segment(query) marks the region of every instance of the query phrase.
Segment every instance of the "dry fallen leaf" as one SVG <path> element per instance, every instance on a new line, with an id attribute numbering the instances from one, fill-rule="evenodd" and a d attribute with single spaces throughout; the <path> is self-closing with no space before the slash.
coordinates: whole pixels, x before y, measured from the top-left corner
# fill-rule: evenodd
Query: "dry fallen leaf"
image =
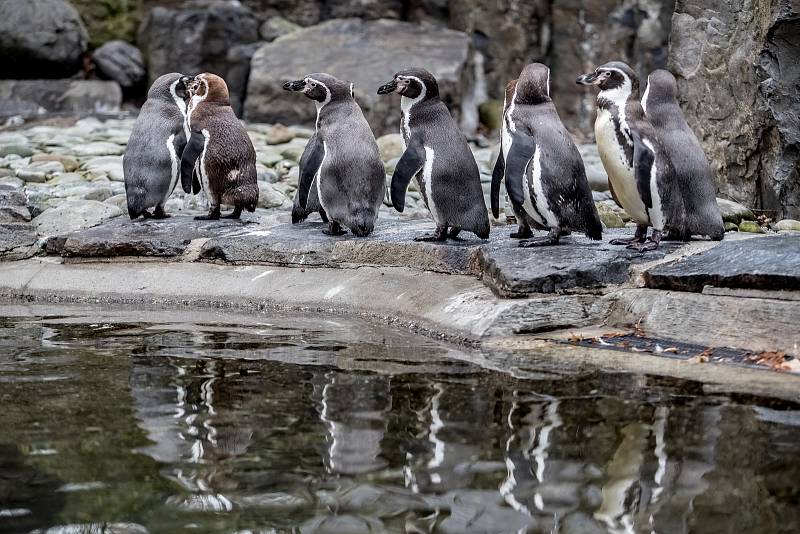
<path id="1" fill-rule="evenodd" d="M 781 352 L 767 351 L 760 353 L 754 357 L 756 364 L 766 366 L 776 370 L 782 370 L 782 367 L 787 363 L 785 359 L 785 353 Z"/>
<path id="2" fill-rule="evenodd" d="M 711 346 L 702 352 L 686 360 L 690 363 L 707 363 L 710 359 L 713 354 L 714 350 Z"/>
<path id="3" fill-rule="evenodd" d="M 792 360 L 786 361 L 780 366 L 780 370 L 786 371 L 794 373 L 800 373 L 800 362 L 797 358 L 793 358 Z"/>

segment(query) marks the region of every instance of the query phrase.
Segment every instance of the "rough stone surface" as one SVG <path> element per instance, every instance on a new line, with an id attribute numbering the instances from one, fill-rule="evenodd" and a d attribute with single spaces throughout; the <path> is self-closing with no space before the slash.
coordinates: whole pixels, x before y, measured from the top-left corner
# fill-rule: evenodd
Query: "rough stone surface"
<path id="1" fill-rule="evenodd" d="M 713 2 L 698 0 L 678 0 L 673 17 L 669 64 L 678 81 L 679 99 L 689 124 L 700 139 L 715 171 L 718 191 L 747 205 L 777 212 L 778 217 L 800 217 L 800 68 L 800 5 L 794 0 Z"/>
<path id="2" fill-rule="evenodd" d="M 228 80 L 230 65 L 227 54 L 236 46 L 255 42 L 259 40 L 257 20 L 250 9 L 238 2 L 213 2 L 206 5 L 190 3 L 176 8 L 156 7 L 150 11 L 139 29 L 137 42 L 145 57 L 150 84 L 160 75 L 171 72 L 181 72 L 188 75 L 194 75 L 206 71 L 213 72 Z M 238 94 L 239 88 L 233 87 L 231 92 Z"/>
<path id="3" fill-rule="evenodd" d="M 67 0 L 6 0 L 0 3 L 0 70 L 5 78 L 54 78 L 71 76 L 79 70 L 81 57 L 88 47 L 88 34 L 76 9 Z"/>
<path id="4" fill-rule="evenodd" d="M 60 235 L 72 231 L 95 226 L 111 218 L 122 215 L 122 211 L 112 205 L 92 200 L 68 200 L 55 207 L 46 210 L 32 220 L 39 235 L 46 236 Z"/>
<path id="5" fill-rule="evenodd" d="M 50 112 L 101 113 L 118 111 L 123 100 L 120 85 L 113 81 L 63 79 L 59 80 L 39 80 L 0 80 L 0 117 L 17 116 L 29 117 Z"/>
<path id="6" fill-rule="evenodd" d="M 260 26 L 259 31 L 260 37 L 265 41 L 272 41 L 282 36 L 301 29 L 302 27 L 280 16 L 273 16 L 268 19 Z"/>
<path id="7" fill-rule="evenodd" d="M 132 45 L 123 41 L 116 40 L 107 42 L 93 52 L 92 56 L 97 68 L 97 72 L 104 78 L 116 81 L 124 90 L 130 90 L 143 85 L 146 75 L 144 59 L 139 49 Z"/>
<path id="8" fill-rule="evenodd" d="M 576 288 L 594 288 L 627 282 L 631 264 L 663 258 L 666 253 L 677 248 L 679 244 L 665 243 L 659 251 L 641 254 L 604 243 L 592 242 L 581 236 L 564 236 L 562 245 L 537 249 L 517 248 L 517 241 L 509 239 L 510 227 L 496 227 L 489 242 L 468 236 L 442 244 L 414 242 L 414 236 L 433 231 L 432 223 L 380 221 L 369 238 L 357 238 L 350 235 L 332 238 L 322 233 L 323 223 L 307 221 L 298 225 L 262 223 L 251 217 L 238 221 L 196 222 L 189 216 L 179 215 L 163 221 L 131 221 L 121 218 L 91 229 L 73 232 L 48 241 L 47 252 L 66 256 L 103 257 L 123 255 L 148 256 L 177 256 L 185 253 L 191 241 L 198 241 L 191 247 L 198 259 L 238 264 L 260 264 L 297 267 L 353 268 L 366 265 L 390 267 L 409 267 L 415 270 L 480 276 L 488 287 L 499 296 L 509 298 L 523 297 L 536 293 L 559 293 Z M 584 303 L 569 313 L 583 314 Z M 630 233 L 625 230 L 610 233 L 615 236 Z"/>
<path id="9" fill-rule="evenodd" d="M 97 48 L 109 41 L 120 39 L 131 43 L 135 40 L 136 32 L 141 16 L 141 2 L 132 0 L 71 0 L 80 14 L 88 30 L 90 42 L 90 48 Z"/>
<path id="10" fill-rule="evenodd" d="M 516 240 L 500 241 L 481 248 L 477 257 L 477 262 L 484 281 L 498 296 L 509 298 L 524 297 L 532 293 L 552 293 L 577 288 L 595 288 L 607 285 L 625 283 L 629 278 L 630 263 L 656 260 L 663 258 L 667 252 L 674 250 L 680 245 L 673 243 L 663 243 L 660 249 L 642 254 L 625 248 L 608 244 L 610 233 L 606 232 L 603 241 L 597 242 L 578 235 L 563 237 L 561 245 L 534 249 L 522 249 L 516 246 Z M 494 231 L 506 238 L 508 230 L 502 232 Z M 620 236 L 626 232 L 615 232 L 613 236 Z"/>
<path id="11" fill-rule="evenodd" d="M 466 34 L 452 30 L 427 28 L 412 24 L 388 20 L 337 19 L 288 34 L 262 46 L 253 58 L 245 106 L 245 117 L 252 121 L 312 124 L 316 116 L 316 110 L 312 102 L 300 95 L 284 91 L 281 86 L 287 81 L 314 72 L 328 72 L 355 83 L 356 97 L 376 135 L 399 130 L 400 100 L 395 96 L 378 96 L 376 89 L 404 66 L 423 65 L 438 78 L 442 99 L 457 113 L 465 97 L 472 89 L 472 72 L 468 67 L 470 59 L 470 41 Z M 398 62 L 398 50 L 402 50 L 402 61 Z"/>
<path id="12" fill-rule="evenodd" d="M 26 206 L 27 200 L 25 194 L 8 184 L 0 184 L 0 257 L 6 256 L 9 252 L 22 247 L 31 247 L 37 239 L 35 228 L 30 224 L 31 216 Z"/>
<path id="13" fill-rule="evenodd" d="M 726 241 L 707 251 L 678 260 L 673 263 L 656 267 L 646 271 L 644 276 L 647 286 L 651 288 L 699 292 L 707 285 L 732 288 L 800 290 L 800 236 L 792 235 L 779 235 L 745 240 Z"/>
<path id="14" fill-rule="evenodd" d="M 202 224 L 196 223 L 189 217 L 176 217 L 156 221 L 141 219 L 132 222 L 126 217 L 120 217 L 103 225 L 76 232 L 60 235 L 48 240 L 46 247 L 48 253 L 71 257 L 149 256 L 169 257 L 182 255 L 193 240 L 225 235 L 235 235 L 244 231 L 245 223 L 226 221 L 210 221 Z"/>

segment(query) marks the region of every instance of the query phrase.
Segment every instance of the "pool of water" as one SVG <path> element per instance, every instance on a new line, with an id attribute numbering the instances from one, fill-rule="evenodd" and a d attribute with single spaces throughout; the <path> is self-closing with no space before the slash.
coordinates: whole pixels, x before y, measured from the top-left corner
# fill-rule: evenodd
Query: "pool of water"
<path id="1" fill-rule="evenodd" d="M 0 305 L 0 532 L 340 532 L 539 532 L 580 533 L 609 532 L 799 532 L 800 523 L 800 406 L 776 400 L 705 393 L 701 384 L 643 375 L 528 369 L 525 379 L 475 365 L 491 356 L 357 320 L 282 314 L 246 315 Z"/>

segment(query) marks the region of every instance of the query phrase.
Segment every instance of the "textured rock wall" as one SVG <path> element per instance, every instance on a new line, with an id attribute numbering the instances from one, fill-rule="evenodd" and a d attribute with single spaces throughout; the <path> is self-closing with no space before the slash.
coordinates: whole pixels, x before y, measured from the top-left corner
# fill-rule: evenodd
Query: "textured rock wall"
<path id="1" fill-rule="evenodd" d="M 673 17 L 670 45 L 669 67 L 677 76 L 681 103 L 689 123 L 700 139 L 715 171 L 717 187 L 721 194 L 752 207 L 776 212 L 778 217 L 800 217 L 800 181 L 797 176 L 800 159 L 800 52 L 800 3 L 796 0 L 678 0 Z"/>

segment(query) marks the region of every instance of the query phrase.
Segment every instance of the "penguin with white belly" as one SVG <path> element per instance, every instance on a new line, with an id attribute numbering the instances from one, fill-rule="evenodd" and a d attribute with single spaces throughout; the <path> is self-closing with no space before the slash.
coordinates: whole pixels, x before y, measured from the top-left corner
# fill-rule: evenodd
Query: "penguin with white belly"
<path id="1" fill-rule="evenodd" d="M 511 237 L 526 238 L 533 236 L 531 227 L 545 227 L 549 229 L 548 237 L 536 239 L 524 239 L 519 246 L 526 247 L 557 244 L 565 229 L 583 230 L 590 239 L 600 240 L 602 236 L 602 224 L 593 201 L 581 156 L 574 142 L 561 121 L 549 94 L 550 69 L 541 63 L 531 63 L 524 68 L 518 79 L 509 83 L 503 114 L 501 148 L 492 176 L 491 202 L 494 218 L 499 216 L 500 181 L 505 177 L 507 190 L 520 225 L 519 231 Z"/>
<path id="2" fill-rule="evenodd" d="M 329 223 L 324 210 L 320 204 L 315 180 L 310 186 L 306 206 L 300 204 L 299 182 L 298 188 L 295 192 L 293 199 L 292 220 L 292 224 L 297 224 L 304 221 L 310 214 L 317 212 L 324 223 Z M 302 176 L 304 169 L 309 162 L 313 154 L 316 143 L 316 132 L 308 141 L 299 161 L 299 166 L 298 183 L 299 181 L 299 176 Z"/>
<path id="3" fill-rule="evenodd" d="M 431 235 L 416 237 L 416 241 L 444 241 L 450 238 L 455 238 L 462 229 L 475 233 L 481 240 L 489 237 L 490 227 L 481 185 L 479 169 L 465 137 L 439 96 L 438 83 L 432 74 L 422 68 L 413 68 L 396 73 L 392 80 L 378 88 L 378 94 L 389 94 L 397 91 L 401 96 L 401 132 L 406 148 L 397 164 L 391 182 L 391 199 L 395 208 L 401 213 L 404 208 L 406 190 L 412 178 L 416 179 L 423 199 L 436 225 L 436 231 Z"/>
<path id="4" fill-rule="evenodd" d="M 187 141 L 186 112 L 187 84 L 192 79 L 179 73 L 170 73 L 160 77 L 152 84 L 132 131 L 123 158 L 123 172 L 129 215 L 132 220 L 138 217 L 161 219 L 169 217 L 164 210 L 164 206 L 180 178 L 180 159 Z M 153 213 L 148 212 L 149 208 L 155 208 Z"/>
<path id="5" fill-rule="evenodd" d="M 600 157 L 609 179 L 610 190 L 615 201 L 630 215 L 637 225 L 635 236 L 631 239 L 614 239 L 611 244 L 625 245 L 638 251 L 653 250 L 657 248 L 666 230 L 685 227 L 685 210 L 674 167 L 653 126 L 646 117 L 639 100 L 639 85 L 638 78 L 631 68 L 623 62 L 613 61 L 600 66 L 592 73 L 579 76 L 575 82 L 582 85 L 597 85 L 600 90 L 597 96 L 598 111 L 594 129 Z M 653 226 L 652 237 L 647 237 L 647 226 Z"/>
<path id="6" fill-rule="evenodd" d="M 298 190 L 298 203 L 304 210 L 308 210 L 311 186 L 315 186 L 320 206 L 328 219 L 328 228 L 324 233 L 334 236 L 344 234 L 343 226 L 348 227 L 355 236 L 366 237 L 373 231 L 379 208 L 385 195 L 385 173 L 376 140 L 360 108 L 353 97 L 352 84 L 324 73 L 308 74 L 304 79 L 285 83 L 284 90 L 300 92 L 315 102 L 317 109 L 316 131 L 304 151 Z"/>
<path id="7" fill-rule="evenodd" d="M 724 226 L 720 210 L 717 203 L 712 170 L 698 139 L 689 127 L 677 100 L 677 84 L 673 75 L 666 70 L 658 69 L 650 74 L 641 101 L 645 114 L 655 129 L 665 149 L 669 155 L 676 173 L 678 186 L 683 198 L 686 212 L 685 228 L 671 228 L 670 237 L 688 241 L 692 235 L 708 236 L 711 240 L 721 240 L 724 236 Z"/>

